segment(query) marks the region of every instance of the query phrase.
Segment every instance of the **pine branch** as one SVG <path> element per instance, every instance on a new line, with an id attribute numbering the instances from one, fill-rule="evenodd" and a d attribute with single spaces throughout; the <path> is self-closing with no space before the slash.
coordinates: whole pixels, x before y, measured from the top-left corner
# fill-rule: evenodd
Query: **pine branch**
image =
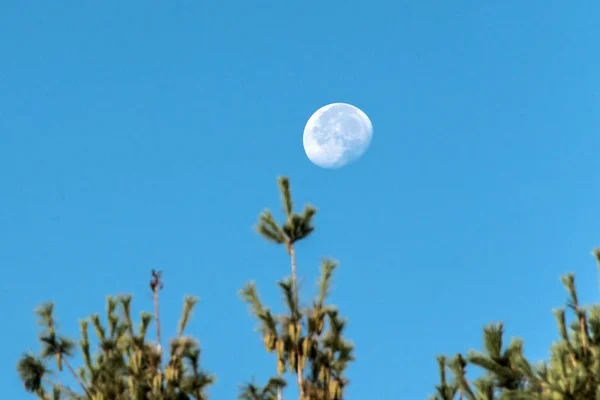
<path id="1" fill-rule="evenodd" d="M 86 394 L 89 400 L 92 398 L 88 389 L 81 379 L 77 374 L 71 365 L 68 361 L 69 360 L 64 359 L 64 362 L 67 367 L 72 375 L 81 387 Z"/>
<path id="2" fill-rule="evenodd" d="M 159 291 L 163 289 L 164 286 L 162 280 L 162 271 L 156 271 L 153 269 L 151 273 L 152 274 L 152 278 L 150 282 L 150 287 L 152 291 L 153 295 L 154 308 L 155 312 L 156 335 L 156 339 L 158 352 L 162 359 L 161 336 L 161 329 L 159 307 Z"/>
<path id="3" fill-rule="evenodd" d="M 568 274 L 560 278 L 563 284 L 569 293 L 571 298 L 569 303 L 569 307 L 574 311 L 579 321 L 580 329 L 580 336 L 584 355 L 586 354 L 588 345 L 588 334 L 586 320 L 586 315 L 585 311 L 580 308 L 577 294 L 575 284 L 575 278 L 574 274 Z"/>
<path id="4" fill-rule="evenodd" d="M 321 272 L 321 276 L 319 282 L 319 293 L 317 301 L 318 307 L 323 307 L 326 298 L 329 294 L 329 291 L 331 283 L 331 279 L 334 271 L 338 264 L 334 261 L 329 259 L 324 259 L 322 262 Z"/>
<path id="5" fill-rule="evenodd" d="M 126 315 L 121 319 L 115 313 L 116 301 L 108 299 L 106 311 L 109 323 L 110 336 L 106 338 L 106 332 L 97 314 L 90 317 L 101 343 L 93 361 L 88 336 L 88 321 L 80 321 L 81 335 L 81 347 L 83 355 L 83 366 L 75 369 L 68 358 L 73 352 L 74 343 L 56 334 L 56 325 L 52 317 L 52 308 L 47 306 L 39 308 L 37 313 L 41 323 L 44 328 L 40 338 L 42 342 L 42 356 L 47 358 L 56 357 L 59 370 L 64 365 L 82 388 L 85 395 L 79 395 L 45 377 L 48 372 L 42 360 L 30 354 L 24 355 L 17 366 L 22 380 L 27 390 L 46 400 L 61 398 L 99 400 L 152 399 L 156 400 L 169 399 L 189 400 L 190 398 L 206 399 L 205 388 L 214 382 L 214 378 L 200 369 L 200 349 L 197 341 L 189 337 L 179 336 L 172 343 L 171 357 L 164 373 L 159 370 L 161 366 L 159 353 L 155 346 L 143 342 L 147 329 L 152 319 L 152 314 L 142 313 L 140 331 L 137 337 L 130 334 L 135 332 L 127 327 L 132 325 L 130 317 L 128 323 Z M 192 298 L 187 297 L 186 302 L 191 313 Z M 46 391 L 44 385 L 52 388 L 51 392 Z"/>
<path id="6" fill-rule="evenodd" d="M 438 362 L 440 384 L 436 386 L 437 395 L 432 397 L 431 396 L 432 400 L 453 400 L 458 390 L 458 386 L 455 384 L 449 384 L 446 377 L 446 366 L 447 368 L 446 356 L 440 355 L 436 357 Z"/>
<path id="7" fill-rule="evenodd" d="M 115 315 L 115 310 L 117 305 L 117 301 L 110 296 L 107 296 L 107 317 L 109 332 L 108 337 L 113 340 L 117 329 L 118 319 Z"/>
<path id="8" fill-rule="evenodd" d="M 574 349 L 571 343 L 566 327 L 565 310 L 564 308 L 561 308 L 553 310 L 557 323 L 559 329 L 559 333 L 564 342 L 568 349 L 568 351 L 571 361 L 574 366 L 578 364 L 574 353 Z"/>
<path id="9" fill-rule="evenodd" d="M 289 221 L 292 217 L 293 213 L 293 204 L 291 194 L 289 179 L 288 177 L 278 177 L 278 182 L 281 194 L 283 206 L 284 211 Z"/>
<path id="10" fill-rule="evenodd" d="M 190 296 L 186 296 L 184 302 L 184 306 L 181 319 L 179 324 L 178 335 L 182 336 L 191 315 L 194 307 L 199 300 L 199 298 Z"/>
<path id="11" fill-rule="evenodd" d="M 297 284 L 296 258 L 294 245 L 290 245 L 288 248 L 290 253 L 292 273 L 292 278 L 294 294 L 294 309 L 298 315 L 292 314 L 293 318 L 299 317 L 299 296 Z M 304 389 L 302 369 L 302 364 L 300 361 L 301 354 L 299 346 L 298 340 L 296 340 L 294 345 L 296 346 L 294 350 L 297 358 L 297 377 L 298 385 L 300 393 L 300 398 L 304 398 Z M 299 332 L 297 339 L 299 339 Z"/>
<path id="12" fill-rule="evenodd" d="M 70 390 L 59 384 L 54 382 L 48 378 L 44 376 L 43 380 L 50 385 L 53 389 L 53 391 L 58 391 L 64 393 L 70 397 L 72 399 L 82 399 L 82 397 L 76 393 Z M 55 393 L 54 395 L 53 393 L 53 398 L 58 398 Z"/>
<path id="13" fill-rule="evenodd" d="M 305 229 L 310 229 L 312 226 L 312 220 L 317 211 L 317 209 L 311 205 L 307 204 L 304 208 L 302 215 L 302 219 L 304 226 Z"/>
<path id="14" fill-rule="evenodd" d="M 96 335 L 98 338 L 102 343 L 106 342 L 107 338 L 106 337 L 106 333 L 104 328 L 102 325 L 99 314 L 91 314 L 90 318 L 94 326 Z"/>
<path id="15" fill-rule="evenodd" d="M 459 353 L 450 363 L 450 367 L 455 377 L 459 390 L 459 397 L 462 398 L 462 395 L 465 394 L 469 400 L 477 400 L 474 394 L 471 389 L 469 384 L 466 378 L 466 374 L 465 369 L 467 363 Z"/>
<path id="16" fill-rule="evenodd" d="M 38 317 L 38 325 L 43 326 L 48 334 L 53 334 L 55 330 L 55 325 L 53 316 L 54 304 L 53 302 L 47 302 L 38 307 L 35 312 Z"/>
<path id="17" fill-rule="evenodd" d="M 259 222 L 255 228 L 258 233 L 265 239 L 276 244 L 281 244 L 286 243 L 287 239 L 282 229 L 278 226 L 269 210 L 265 210 L 259 217 Z"/>
<path id="18" fill-rule="evenodd" d="M 502 323 L 498 323 L 496 324 L 491 324 L 484 328 L 484 347 L 488 355 L 493 358 L 500 358 L 502 350 L 502 346 L 503 332 L 504 332 Z"/>
<path id="19" fill-rule="evenodd" d="M 29 392 L 35 392 L 42 386 L 41 381 L 45 374 L 49 372 L 41 359 L 39 359 L 31 353 L 24 353 L 22 356 L 17 365 L 17 370 L 26 390 Z"/>
<path id="20" fill-rule="evenodd" d="M 483 368 L 488 371 L 500 377 L 513 374 L 509 367 L 508 368 L 500 365 L 492 360 L 487 356 L 479 352 L 473 351 L 472 350 L 468 352 L 468 362 Z"/>
<path id="21" fill-rule="evenodd" d="M 281 317 L 282 332 L 278 335 L 275 321 L 268 309 L 264 309 L 258 300 L 253 282 L 249 284 L 240 292 L 244 301 L 250 304 L 253 314 L 261 320 L 261 329 L 266 348 L 270 352 L 277 349 L 277 367 L 280 377 L 289 364 L 292 373 L 297 375 L 300 398 L 305 399 L 341 400 L 342 390 L 348 381 L 341 377 L 346 365 L 355 358 L 352 356 L 353 346 L 345 342 L 341 335 L 345 322 L 337 316 L 335 308 L 324 305 L 329 290 L 331 274 L 337 263 L 324 259 L 318 297 L 313 302 L 313 309 L 306 312 L 308 333 L 302 337 L 302 312 L 300 306 L 295 243 L 309 236 L 314 230 L 312 223 L 317 209 L 307 204 L 301 214 L 294 213 L 289 178 L 279 176 L 278 181 L 286 221 L 279 227 L 269 210 L 261 212 L 256 231 L 268 241 L 283 244 L 290 258 L 292 274 L 291 281 L 278 282 L 291 315 Z M 319 338 L 325 326 L 325 318 L 328 314 L 330 331 L 325 338 Z M 309 381 L 305 380 L 303 372 L 308 367 L 313 380 Z M 281 391 L 278 387 L 278 399 L 281 399 Z"/>
<path id="22" fill-rule="evenodd" d="M 264 309 L 260 301 L 256 287 L 255 282 L 249 282 L 240 292 L 240 296 L 242 297 L 243 301 L 247 303 L 251 306 L 251 310 L 254 316 L 258 318 L 264 313 Z"/>
<path id="23" fill-rule="evenodd" d="M 297 298 L 296 293 L 294 289 L 292 280 L 287 279 L 278 283 L 282 291 L 284 296 L 284 300 L 287 307 L 295 323 L 300 319 L 299 307 L 297 303 Z"/>
<path id="24" fill-rule="evenodd" d="M 93 369 L 90 350 L 90 345 L 88 331 L 88 322 L 83 319 L 80 323 L 81 336 L 82 338 L 80 342 L 80 346 L 82 351 L 83 357 L 84 362 L 88 370 L 92 371 Z"/>
<path id="25" fill-rule="evenodd" d="M 489 379 L 482 378 L 475 380 L 473 384 L 477 391 L 477 398 L 483 400 L 494 400 L 494 393 L 495 387 L 493 381 Z M 513 396 L 511 398 L 516 400 Z"/>
<path id="26" fill-rule="evenodd" d="M 133 322 L 131 316 L 131 307 L 132 295 L 127 295 L 122 297 L 121 295 L 120 300 L 122 308 L 122 314 L 124 318 L 129 334 L 131 337 L 135 336 L 133 325 Z"/>
<path id="27" fill-rule="evenodd" d="M 146 336 L 149 326 L 154 317 L 153 316 L 152 314 L 145 312 L 142 311 L 140 314 L 140 325 L 138 331 L 138 338 L 144 340 Z"/>

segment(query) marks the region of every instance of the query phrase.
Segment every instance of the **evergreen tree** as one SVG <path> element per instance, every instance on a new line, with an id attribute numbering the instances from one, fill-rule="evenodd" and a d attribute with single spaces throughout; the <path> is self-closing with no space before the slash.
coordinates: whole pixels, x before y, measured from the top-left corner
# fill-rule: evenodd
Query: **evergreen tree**
<path id="1" fill-rule="evenodd" d="M 465 358 L 459 354 L 448 363 L 445 356 L 438 356 L 440 376 L 440 384 L 436 386 L 436 393 L 429 398 L 433 400 L 452 400 L 456 398 L 472 400 L 600 400 L 600 303 L 587 308 L 580 305 L 575 285 L 575 278 L 573 274 L 568 274 L 560 278 L 570 297 L 566 308 L 561 308 L 553 311 L 558 325 L 559 340 L 552 345 L 548 361 L 533 365 L 524 357 L 522 339 L 513 339 L 507 348 L 503 349 L 503 323 L 491 324 L 483 329 L 484 352 L 470 350 Z M 467 378 L 466 368 L 469 364 L 479 367 L 484 371 L 484 375 L 471 384 Z M 571 310 L 574 318 L 571 324 L 567 323 L 566 310 Z M 600 249 L 593 251 L 600 269 Z M 452 373 L 453 379 L 449 382 L 446 375 L 448 368 Z"/>
<path id="2" fill-rule="evenodd" d="M 241 290 L 241 296 L 250 306 L 251 312 L 259 321 L 259 328 L 267 351 L 276 353 L 277 369 L 278 377 L 282 378 L 286 370 L 295 375 L 300 393 L 300 400 L 342 400 L 344 389 L 349 382 L 344 374 L 349 363 L 354 360 L 353 354 L 353 345 L 344 339 L 343 332 L 346 322 L 339 314 L 337 308 L 326 303 L 333 273 L 337 265 L 334 261 L 326 259 L 322 263 L 318 294 L 309 307 L 304 307 L 299 303 L 295 251 L 295 244 L 309 236 L 313 231 L 312 221 L 317 209 L 307 204 L 301 214 L 294 214 L 289 179 L 281 176 L 278 180 L 286 219 L 281 225 L 277 224 L 271 212 L 267 209 L 260 215 L 256 230 L 267 241 L 282 245 L 290 257 L 291 267 L 291 278 L 278 282 L 288 311 L 281 315 L 275 315 L 261 303 L 255 284 L 251 281 Z M 279 379 L 274 385 L 278 390 L 278 399 L 282 398 L 281 390 L 284 379 Z M 239 398 L 252 399 L 250 390 L 245 390 Z"/>
<path id="3" fill-rule="evenodd" d="M 80 347 L 84 365 L 75 370 L 70 361 L 74 355 L 75 343 L 58 333 L 53 303 L 47 303 L 35 310 L 42 328 L 39 338 L 42 347 L 40 355 L 25 353 L 18 363 L 17 369 L 26 390 L 45 400 L 71 399 L 76 400 L 168 400 L 207 399 L 206 390 L 216 379 L 202 370 L 199 364 L 201 351 L 197 340 L 185 334 L 186 327 L 198 298 L 186 296 L 177 336 L 171 340 L 167 364 L 162 364 L 162 350 L 160 346 L 160 322 L 158 310 L 158 293 L 163 287 L 160 272 L 153 271 L 150 286 L 153 292 L 155 314 L 141 312 L 139 328 L 135 329 L 131 314 L 131 296 L 107 297 L 107 321 L 103 323 L 98 313 L 80 322 L 81 334 Z M 57 373 L 50 369 L 47 361 L 53 357 L 59 374 L 65 368 L 78 384 L 78 388 L 72 390 L 56 381 Z M 154 318 L 156 323 L 156 343 L 147 340 L 147 333 Z M 88 332 L 91 321 L 97 340 L 96 352 L 92 352 L 92 346 Z"/>
<path id="4" fill-rule="evenodd" d="M 25 389 L 43 400 L 172 400 L 207 399 L 206 390 L 216 379 L 200 368 L 200 348 L 197 340 L 185 334 L 187 324 L 198 299 L 186 296 L 177 336 L 170 340 L 169 353 L 162 354 L 159 294 L 163 288 L 162 273 L 153 270 L 149 285 L 152 291 L 154 313 L 141 312 L 139 328 L 135 329 L 131 313 L 132 296 L 107 297 L 106 321 L 102 321 L 98 313 L 80 322 L 81 336 L 79 342 L 83 363 L 77 369 L 72 365 L 76 344 L 59 333 L 54 315 L 54 303 L 47 303 L 35 310 L 42 328 L 39 338 L 42 349 L 39 355 L 28 352 L 18 362 L 17 368 Z M 307 205 L 300 214 L 294 213 L 288 178 L 278 178 L 286 220 L 279 226 L 268 209 L 261 214 L 256 229 L 261 236 L 271 242 L 283 245 L 290 258 L 291 277 L 278 282 L 287 307 L 287 313 L 276 315 L 262 305 L 255 284 L 251 281 L 239 292 L 258 319 L 266 350 L 277 354 L 277 376 L 270 379 L 263 388 L 253 382 L 240 387 L 239 398 L 243 400 L 282 400 L 282 390 L 287 384 L 283 374 L 288 370 L 296 376 L 301 400 L 344 400 L 344 390 L 349 381 L 344 374 L 349 363 L 354 360 L 353 347 L 343 336 L 346 323 L 335 306 L 326 303 L 336 262 L 326 259 L 322 262 L 318 293 L 308 308 L 300 303 L 297 279 L 295 244 L 313 233 L 312 221 L 317 209 Z M 62 384 L 58 378 L 62 373 L 70 374 L 78 386 L 72 389 Z M 146 336 L 154 319 L 156 342 L 149 341 Z M 95 332 L 96 339 L 93 344 L 88 331 L 91 324 Z M 50 368 L 50 359 L 55 361 L 57 372 Z"/>

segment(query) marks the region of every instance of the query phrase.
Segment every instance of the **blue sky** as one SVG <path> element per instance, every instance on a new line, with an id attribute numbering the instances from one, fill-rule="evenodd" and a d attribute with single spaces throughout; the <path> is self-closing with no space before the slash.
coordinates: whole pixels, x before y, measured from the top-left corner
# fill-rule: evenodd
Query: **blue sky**
<path id="1" fill-rule="evenodd" d="M 357 359 L 349 372 L 348 398 L 424 399 L 437 381 L 435 354 L 454 353 L 481 346 L 481 326 L 492 321 L 505 320 L 508 335 L 522 336 L 531 358 L 542 359 L 556 334 L 551 308 L 561 306 L 567 296 L 557 278 L 569 270 L 577 273 L 582 298 L 588 302 L 598 298 L 597 270 L 590 252 L 600 241 L 594 219 L 600 200 L 598 180 L 600 135 L 599 67 L 600 5 L 597 1 L 500 1 L 324 2 L 87 1 L 29 2 L 5 0 L 0 7 L 0 300 L 4 312 L 2 338 L 11 344 L 3 350 L 0 372 L 6 397 L 26 399 L 14 367 L 21 352 L 37 346 L 33 308 L 42 301 L 55 300 L 60 324 L 71 337 L 78 337 L 78 320 L 104 308 L 106 294 L 133 293 L 136 309 L 151 310 L 148 284 L 150 268 L 166 270 L 162 307 L 166 333 L 174 333 L 185 293 L 201 296 L 189 331 L 201 339 L 204 367 L 218 375 L 218 384 L 210 390 L 213 399 L 235 398 L 238 385 L 254 376 L 261 380 L 275 373 L 275 359 L 265 353 L 253 321 L 236 292 L 250 279 L 256 280 L 265 302 L 278 309 L 282 308 L 275 282 L 290 273 L 284 250 L 263 242 L 251 229 L 265 206 L 280 211 L 276 175 L 290 175 L 297 206 L 310 202 L 318 206 L 315 234 L 298 248 L 300 274 L 304 277 L 303 297 L 312 295 L 321 257 L 340 259 L 332 299 L 349 318 L 348 336 L 355 342 Z M 337 170 L 323 170 L 311 164 L 302 150 L 302 128 L 313 111 L 330 102 L 354 103 L 369 115 L 376 131 L 370 149 L 359 162 Z"/>

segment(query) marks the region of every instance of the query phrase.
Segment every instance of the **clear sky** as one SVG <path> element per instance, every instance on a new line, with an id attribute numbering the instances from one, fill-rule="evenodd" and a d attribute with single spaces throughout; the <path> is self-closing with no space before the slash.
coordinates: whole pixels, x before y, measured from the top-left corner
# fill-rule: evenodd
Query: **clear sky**
<path id="1" fill-rule="evenodd" d="M 32 309 L 44 300 L 55 300 L 59 322 L 69 336 L 78 337 L 78 320 L 94 312 L 104 312 L 106 294 L 133 293 L 136 310 L 151 310 L 148 282 L 151 267 L 165 270 L 162 308 L 166 334 L 174 334 L 185 293 L 201 297 L 189 330 L 201 340 L 204 367 L 218 375 L 218 383 L 210 391 L 213 399 L 234 399 L 239 385 L 254 376 L 261 380 L 276 373 L 274 356 L 267 354 L 237 291 L 250 279 L 256 280 L 266 304 L 282 309 L 275 282 L 290 273 L 285 250 L 262 241 L 251 229 L 265 206 L 281 213 L 276 175 L 289 175 L 298 207 L 309 201 L 317 206 L 316 232 L 297 249 L 304 298 L 312 295 L 321 257 L 330 256 L 340 261 L 331 298 L 349 318 L 348 336 L 356 345 L 357 360 L 349 371 L 348 399 L 420 399 L 431 393 L 437 381 L 435 354 L 479 349 L 483 324 L 505 320 L 508 335 L 523 336 L 528 355 L 539 360 L 557 335 L 551 308 L 561 306 L 567 296 L 558 279 L 566 271 L 576 271 L 583 300 L 598 299 L 597 271 L 590 251 L 600 243 L 596 220 L 599 204 L 600 86 L 600 2 L 590 1 L 285 1 L 84 1 L 34 2 L 5 0 L 0 3 L 0 293 L 3 348 L 0 372 L 6 398 L 26 399 L 14 367 L 22 350 L 38 348 Z M 374 125 L 372 147 L 359 162 L 334 171 L 312 166 L 301 147 L 303 126 L 315 109 L 332 102 L 350 102 L 368 113 Z"/>

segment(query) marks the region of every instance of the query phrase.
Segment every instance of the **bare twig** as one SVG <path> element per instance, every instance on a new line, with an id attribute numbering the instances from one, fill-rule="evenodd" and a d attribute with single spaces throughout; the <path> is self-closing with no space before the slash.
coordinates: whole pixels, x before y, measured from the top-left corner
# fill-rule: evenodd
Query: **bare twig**
<path id="1" fill-rule="evenodd" d="M 159 302 L 159 291 L 163 289 L 164 285 L 162 281 L 162 271 L 155 271 L 153 268 L 152 273 L 152 278 L 150 282 L 150 287 L 153 293 L 153 298 L 155 311 L 156 327 L 156 335 L 157 347 L 162 360 L 162 352 L 160 336 L 160 325 Z"/>
<path id="2" fill-rule="evenodd" d="M 85 393 L 86 393 L 87 397 L 91 399 L 91 395 L 88 390 L 87 388 L 68 361 L 64 358 L 62 360 L 65 364 L 80 386 L 81 386 Z"/>
<path id="3" fill-rule="evenodd" d="M 297 284 L 296 258 L 294 246 L 293 244 L 289 244 L 289 252 L 291 260 L 292 277 L 293 285 L 295 300 L 295 304 L 297 311 L 299 308 L 299 296 Z M 301 359 L 299 344 L 295 342 L 295 347 L 297 363 L 297 380 L 299 388 L 300 394 L 300 398 L 304 398 L 304 394 L 303 381 Z"/>

